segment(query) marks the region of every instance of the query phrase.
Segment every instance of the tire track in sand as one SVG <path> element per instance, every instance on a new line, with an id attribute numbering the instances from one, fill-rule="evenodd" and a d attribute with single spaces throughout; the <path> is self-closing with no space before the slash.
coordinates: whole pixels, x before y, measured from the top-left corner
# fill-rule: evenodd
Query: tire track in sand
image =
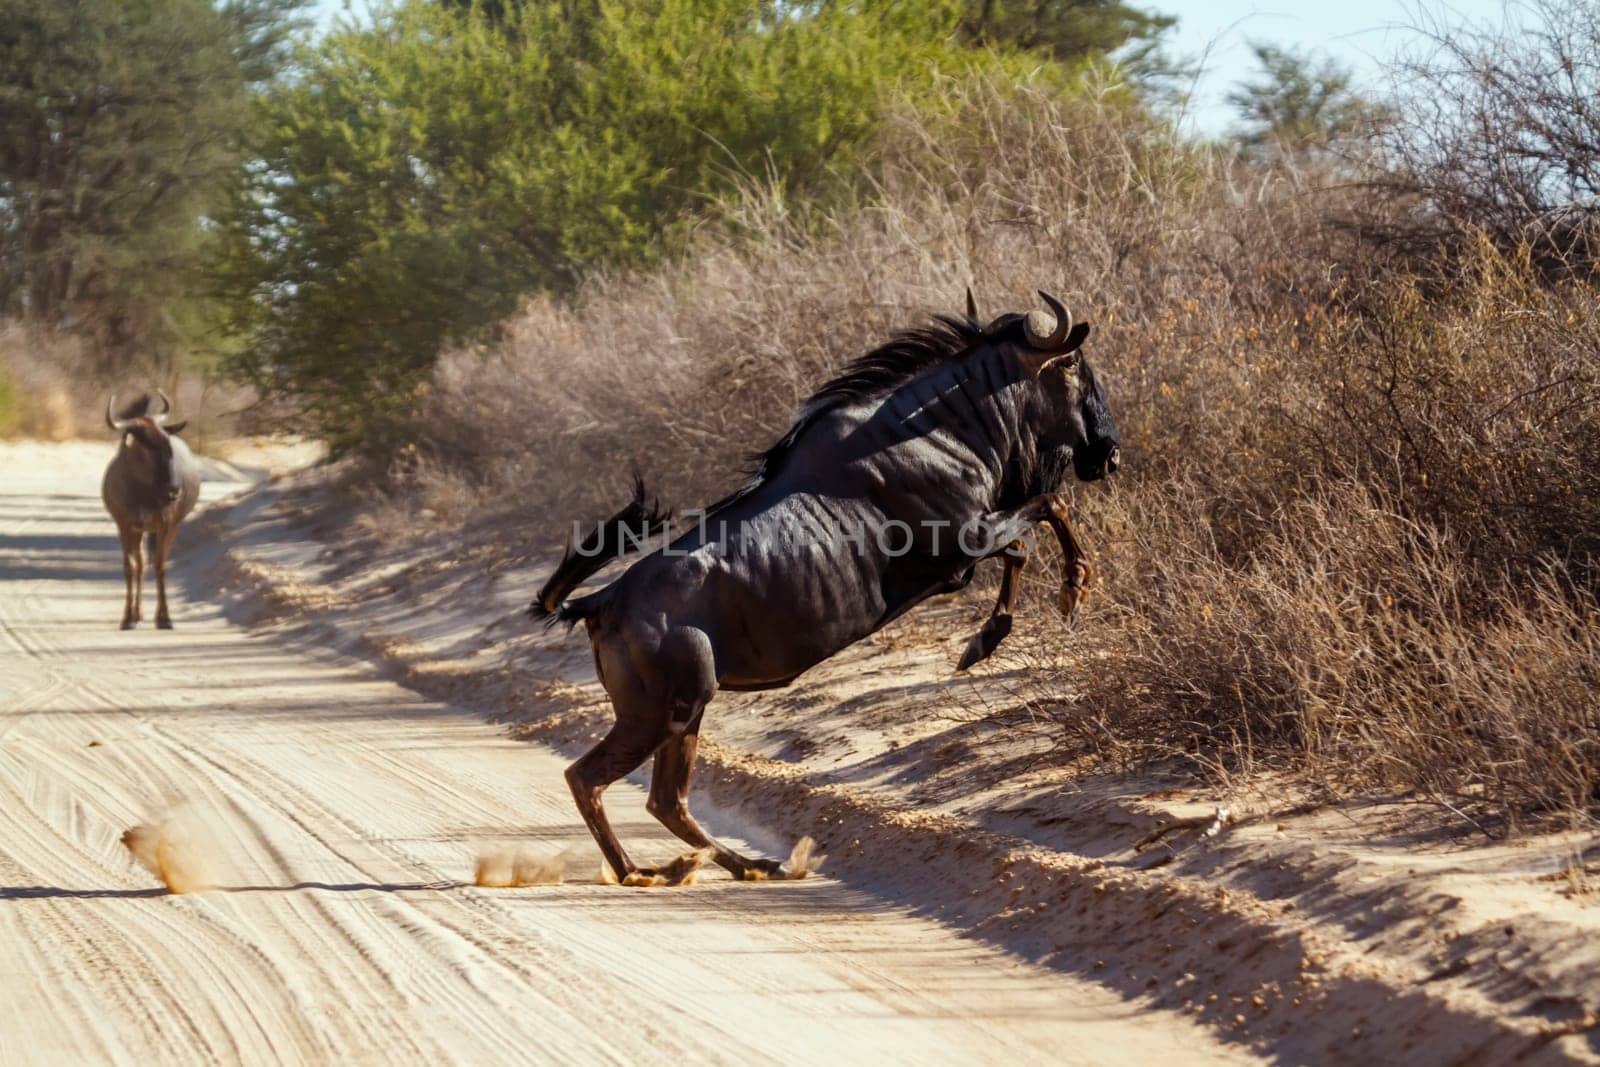
<path id="1" fill-rule="evenodd" d="M 694 889 L 645 893 L 583 883 L 513 891 L 463 886 L 474 842 L 520 839 L 550 850 L 581 846 L 574 877 L 591 878 L 598 857 L 571 809 L 555 754 L 382 680 L 370 667 L 230 626 L 213 607 L 173 598 L 177 632 L 115 631 L 122 587 L 96 495 L 106 447 L 0 445 L 0 750 L 0 1062 L 604 1062 L 688 1055 L 706 1063 L 856 1061 L 943 1063 L 1242 1059 L 1196 1026 L 1130 1006 L 1101 988 L 1024 964 L 827 878 L 793 885 L 741 886 L 716 875 Z M 202 811 L 233 891 L 162 895 L 117 843 L 122 830 L 180 797 Z M 607 797 L 624 834 L 646 856 L 682 850 L 643 815 L 640 790 L 622 783 Z"/>

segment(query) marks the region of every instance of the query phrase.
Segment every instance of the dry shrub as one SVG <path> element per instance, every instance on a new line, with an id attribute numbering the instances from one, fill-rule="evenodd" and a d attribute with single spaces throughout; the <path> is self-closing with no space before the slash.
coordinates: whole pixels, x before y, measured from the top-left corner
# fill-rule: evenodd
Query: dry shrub
<path id="1" fill-rule="evenodd" d="M 824 216 L 795 210 L 776 194 L 752 189 L 679 260 L 647 276 L 595 278 L 570 305 L 535 298 L 487 350 L 450 353 L 439 365 L 427 422 L 418 426 L 418 484 L 460 512 L 464 493 L 546 539 L 615 508 L 634 462 L 671 503 L 697 505 L 728 488 L 743 453 L 767 444 L 822 377 L 897 329 L 958 306 L 970 280 L 986 315 L 1033 306 L 1035 288 L 1055 289 L 1098 328 L 1088 346 L 1118 417 L 1127 469 L 1110 489 L 1079 493 L 1078 510 L 1103 568 L 1099 606 L 1036 679 L 1056 700 L 1062 733 L 1126 759 L 1186 753 L 1192 766 L 1236 766 L 1267 757 L 1356 784 L 1411 787 L 1492 813 L 1595 809 L 1593 593 L 1600 542 L 1600 425 L 1596 424 L 1600 310 L 1593 285 L 1575 277 L 1555 284 L 1525 255 L 1485 240 L 1458 251 L 1450 286 L 1352 228 L 1345 174 L 1249 167 L 1178 139 L 1109 90 L 1069 96 L 983 80 L 950 84 L 943 113 L 899 115 L 880 142 L 872 186 Z M 1093 669 L 1072 649 L 1093 642 Z"/>
<path id="2" fill-rule="evenodd" d="M 1482 241 L 1460 261 L 1454 287 L 1444 293 L 1403 272 L 1349 269 L 1322 306 L 1305 309 L 1284 343 L 1241 345 L 1259 385 L 1229 374 L 1191 383 L 1211 418 L 1205 441 L 1176 439 L 1202 461 L 1162 464 L 1084 508 L 1090 542 L 1102 549 L 1106 596 L 1088 628 L 1102 660 L 1071 676 L 1083 699 L 1066 694 L 1058 717 L 1078 751 L 1088 745 L 1125 761 L 1172 756 L 1215 769 L 1291 760 L 1331 784 L 1413 789 L 1475 816 L 1513 820 L 1526 811 L 1584 813 L 1600 807 L 1599 672 L 1593 601 L 1600 550 L 1600 304 L 1593 286 L 1573 280 L 1549 284 L 1525 255 L 1505 256 Z"/>
<path id="3" fill-rule="evenodd" d="M 0 436 L 22 436 L 50 440 L 66 440 L 86 430 L 95 400 L 86 385 L 88 362 L 83 343 L 75 337 L 10 321 L 0 322 Z"/>
<path id="4" fill-rule="evenodd" d="M 961 307 L 963 286 L 974 285 L 984 315 L 1037 306 L 1036 288 L 1050 288 L 1101 329 L 1093 350 L 1121 410 L 1129 413 L 1131 447 L 1157 454 L 1204 435 L 1195 425 L 1204 401 L 1187 401 L 1193 376 L 1250 378 L 1257 368 L 1233 364 L 1234 270 L 1242 247 L 1283 244 L 1270 231 L 1306 218 L 1280 219 L 1267 189 L 1290 181 L 1274 174 L 1236 178 L 1228 160 L 1178 142 L 1170 132 L 1127 107 L 1112 88 L 1096 98 L 1070 97 L 987 81 L 951 83 L 945 118 L 907 112 L 891 120 L 879 148 L 874 186 L 821 217 L 795 209 L 777 193 L 753 188 L 678 261 L 647 276 L 596 278 L 569 305 L 534 297 L 490 349 L 451 353 L 441 361 L 420 450 L 465 477 L 534 507 L 555 534 L 572 518 L 610 511 L 635 461 L 668 500 L 688 506 L 727 489 L 746 452 L 766 445 L 823 377 L 896 331 Z"/>
<path id="5" fill-rule="evenodd" d="M 0 320 L 0 437 L 15 436 L 51 440 L 101 436 L 105 433 L 104 413 L 108 395 L 114 390 L 127 399 L 160 384 L 170 395 L 182 417 L 190 424 L 184 436 L 191 444 L 203 448 L 209 437 L 230 435 L 234 429 L 234 414 L 251 403 L 255 395 L 244 386 L 213 380 L 195 370 L 174 371 L 141 364 L 130 366 L 111 379 L 105 376 L 103 360 L 96 359 L 91 342 L 79 335 L 12 320 Z"/>
<path id="6" fill-rule="evenodd" d="M 1232 560 L 1216 542 L 1218 498 L 1192 483 L 1178 482 L 1157 495 L 1141 487 L 1107 501 L 1095 524 L 1109 535 L 1112 592 L 1094 619 L 1093 640 L 1106 659 L 1073 677 L 1083 699 L 1064 705 L 1062 721 L 1088 717 L 1099 729 L 1073 731 L 1117 750 L 1123 761 L 1181 756 L 1201 764 L 1221 758 L 1233 766 L 1294 761 L 1331 783 L 1409 789 L 1502 816 L 1521 810 L 1582 811 L 1599 800 L 1600 637 L 1595 611 L 1555 569 L 1524 580 L 1484 577 L 1456 541 L 1435 525 L 1408 520 L 1372 486 L 1342 484 L 1283 499 L 1268 512 L 1241 517 L 1257 532 Z"/>
<path id="7" fill-rule="evenodd" d="M 1437 292 L 1402 274 L 1367 283 L 1359 314 L 1347 312 L 1337 330 L 1321 332 L 1293 377 L 1303 399 L 1292 414 L 1291 440 L 1283 451 L 1297 469 L 1333 473 L 1383 487 L 1401 513 L 1447 527 L 1485 572 L 1533 573 L 1550 557 L 1565 561 L 1587 585 L 1598 576 L 1588 572 L 1600 554 L 1600 338 L 1600 292 L 1587 281 L 1543 282 L 1525 253 L 1505 256 L 1483 241 L 1457 263 L 1451 288 Z"/>

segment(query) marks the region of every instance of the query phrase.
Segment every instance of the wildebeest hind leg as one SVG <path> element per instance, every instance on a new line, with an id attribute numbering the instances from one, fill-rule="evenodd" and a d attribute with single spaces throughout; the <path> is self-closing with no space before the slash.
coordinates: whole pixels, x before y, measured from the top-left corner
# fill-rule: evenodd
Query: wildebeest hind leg
<path id="1" fill-rule="evenodd" d="M 688 802 L 698 741 L 697 734 L 692 730 L 670 738 L 656 753 L 647 808 L 670 832 L 697 849 L 713 849 L 714 861 L 740 879 L 778 874 L 782 868 L 776 861 L 765 859 L 750 859 L 728 848 L 705 832 L 690 812 Z"/>
<path id="2" fill-rule="evenodd" d="M 623 717 L 619 714 L 618 721 L 602 741 L 567 769 L 566 777 L 581 815 L 617 879 L 621 883 L 636 869 L 618 840 L 608 821 L 601 798 L 606 787 L 639 766 L 657 747 L 664 736 L 656 724 Z"/>

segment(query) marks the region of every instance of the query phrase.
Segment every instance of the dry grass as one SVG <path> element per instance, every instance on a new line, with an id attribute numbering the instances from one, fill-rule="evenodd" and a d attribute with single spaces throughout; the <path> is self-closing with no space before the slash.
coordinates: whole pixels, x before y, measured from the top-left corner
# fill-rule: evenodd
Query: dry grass
<path id="1" fill-rule="evenodd" d="M 1521 812 L 1581 813 L 1594 805 L 1600 776 L 1600 630 L 1595 610 L 1554 567 L 1532 576 L 1487 578 L 1441 527 L 1408 519 L 1369 486 L 1346 483 L 1287 498 L 1248 519 L 1256 531 L 1236 561 L 1213 540 L 1216 498 L 1192 484 L 1175 483 L 1159 496 L 1142 490 L 1117 495 L 1095 524 L 1122 528 L 1106 537 L 1114 577 L 1086 631 L 1103 657 L 1074 677 L 1058 713 L 1075 738 L 1129 763 L 1172 758 L 1203 767 L 1220 759 L 1229 770 L 1294 763 L 1339 788 L 1414 789 L 1476 818 L 1514 818 Z"/>
<path id="2" fill-rule="evenodd" d="M 88 413 L 94 409 L 95 400 L 84 384 L 88 362 L 82 343 L 74 337 L 7 321 L 0 323 L 0 437 L 17 436 L 60 441 L 78 436 L 88 428 Z"/>
<path id="3" fill-rule="evenodd" d="M 1192 767 L 1239 767 L 1267 759 L 1349 787 L 1414 788 L 1476 819 L 1555 811 L 1581 815 L 1597 809 L 1595 561 L 1600 554 L 1600 295 L 1587 280 L 1552 281 L 1515 252 L 1452 244 L 1449 273 L 1359 235 L 1340 175 L 1245 168 L 1130 112 L 1114 91 L 1075 98 L 982 82 L 950 85 L 946 118 L 900 117 L 882 138 L 872 188 L 820 218 L 752 189 L 679 260 L 648 276 L 596 278 L 571 305 L 532 300 L 490 348 L 443 359 L 409 467 L 408 506 L 451 520 L 512 512 L 544 540 L 612 509 L 635 462 L 670 502 L 692 506 L 727 488 L 744 453 L 767 443 L 822 376 L 896 329 L 957 306 L 970 280 L 986 314 L 1029 307 L 1033 288 L 1055 289 L 1098 328 L 1089 345 L 1120 422 L 1128 473 L 1077 502 L 1105 576 L 1097 606 L 1038 679 L 1065 737 L 1125 760 L 1184 756 Z"/>
<path id="4" fill-rule="evenodd" d="M 89 341 L 79 335 L 9 320 L 0 320 L 0 436 L 56 440 L 105 436 L 104 410 L 108 396 L 115 389 L 122 397 L 132 397 L 158 384 L 170 394 L 180 414 L 190 425 L 184 436 L 191 444 L 203 449 L 208 439 L 231 435 L 235 426 L 234 414 L 249 405 L 254 394 L 243 386 L 216 381 L 196 371 L 173 372 L 132 365 L 114 379 L 105 378 L 102 362 L 95 359 Z"/>

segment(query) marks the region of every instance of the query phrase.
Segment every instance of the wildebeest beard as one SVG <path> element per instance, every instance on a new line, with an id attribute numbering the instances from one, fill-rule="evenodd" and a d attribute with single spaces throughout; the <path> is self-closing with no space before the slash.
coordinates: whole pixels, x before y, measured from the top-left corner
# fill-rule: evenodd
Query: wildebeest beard
<path id="1" fill-rule="evenodd" d="M 1073 450 L 1069 445 L 1044 449 L 1032 455 L 1028 461 L 1011 468 L 998 496 L 996 507 L 1001 509 L 1015 507 L 1032 498 L 1057 491 L 1067 482 L 1072 471 Z"/>
<path id="2" fill-rule="evenodd" d="M 1058 490 L 1067 482 L 1072 469 L 1073 449 L 1067 445 L 1050 449 L 1046 449 L 1040 456 L 1035 471 L 1035 484 L 1029 486 L 1028 497 L 1054 492 Z"/>

